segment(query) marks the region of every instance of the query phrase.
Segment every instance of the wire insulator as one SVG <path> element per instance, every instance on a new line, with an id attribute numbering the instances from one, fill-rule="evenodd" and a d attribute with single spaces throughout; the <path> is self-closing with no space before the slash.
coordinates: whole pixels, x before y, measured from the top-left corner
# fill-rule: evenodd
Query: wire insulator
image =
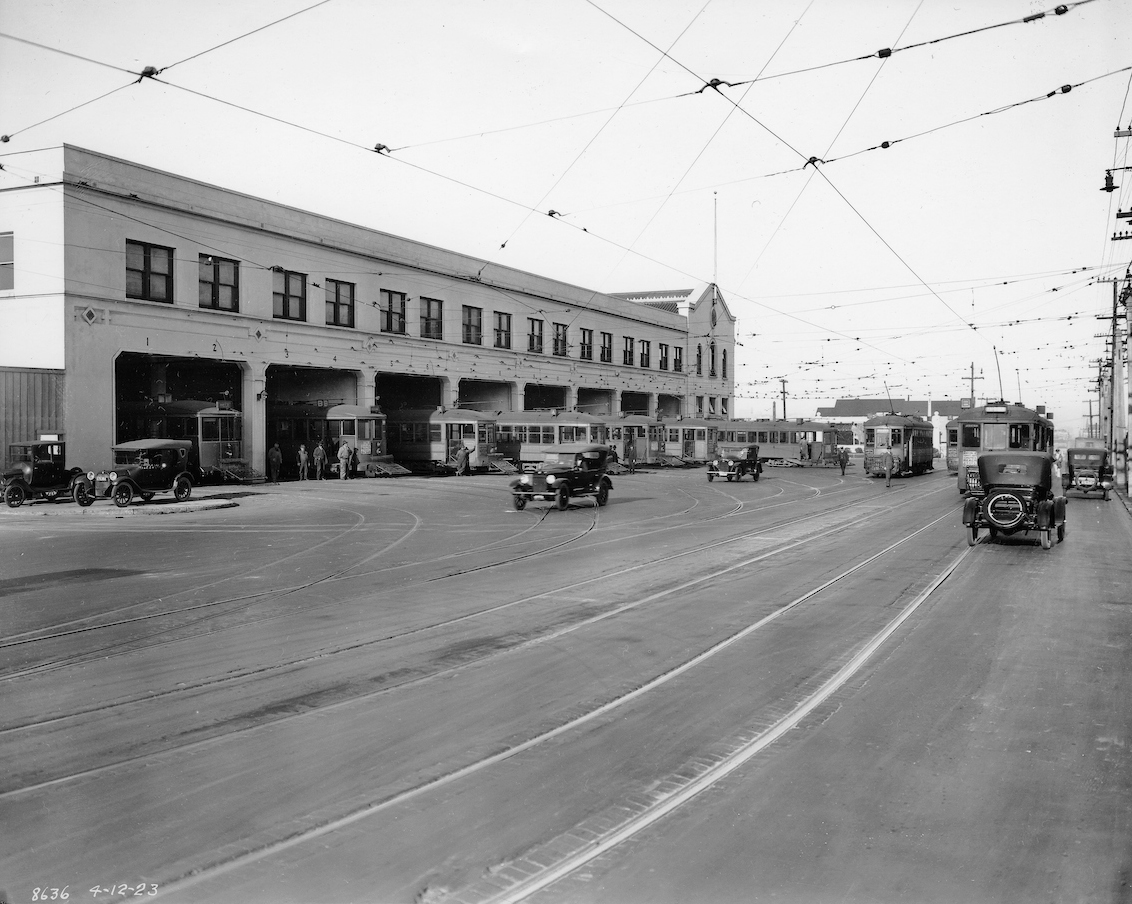
<path id="1" fill-rule="evenodd" d="M 877 51 L 877 56 L 882 59 L 890 57 L 892 54 L 891 48 L 885 48 Z"/>

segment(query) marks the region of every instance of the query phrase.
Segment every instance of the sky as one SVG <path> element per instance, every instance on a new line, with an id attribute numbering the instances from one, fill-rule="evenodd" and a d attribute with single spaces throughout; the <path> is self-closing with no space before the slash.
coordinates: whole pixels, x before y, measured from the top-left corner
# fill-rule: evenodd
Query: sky
<path id="1" fill-rule="evenodd" d="M 602 292 L 680 289 L 715 281 L 738 324 L 735 413 L 746 418 L 781 413 L 783 391 L 790 416 L 809 416 L 838 397 L 999 398 L 1047 407 L 1073 436 L 1084 432 L 1111 321 L 1114 277 L 1122 282 L 1132 260 L 1132 242 L 1111 238 L 1132 223 L 1116 214 L 1132 208 L 1132 140 L 1113 133 L 1132 127 L 1132 1 L 1041 3 L 1030 0 L 366 0 L 0 0 L 0 154 L 67 143 Z M 1110 169 L 1117 191 L 1101 191 Z"/>

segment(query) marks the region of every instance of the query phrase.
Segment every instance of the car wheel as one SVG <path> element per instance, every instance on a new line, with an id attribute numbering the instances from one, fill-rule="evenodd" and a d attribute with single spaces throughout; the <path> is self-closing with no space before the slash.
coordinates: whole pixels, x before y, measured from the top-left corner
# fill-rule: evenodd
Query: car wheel
<path id="1" fill-rule="evenodd" d="M 513 494 L 513 504 L 515 509 L 520 511 L 525 508 L 527 501 L 526 497 L 520 494 Z"/>
<path id="2" fill-rule="evenodd" d="M 1050 529 L 1043 529 L 1040 533 L 1040 537 L 1041 545 L 1044 550 L 1048 550 L 1052 548 L 1052 533 Z"/>
<path id="3" fill-rule="evenodd" d="M 173 489 L 175 498 L 179 503 L 188 500 L 192 491 L 192 485 L 191 481 L 186 475 L 182 474 L 176 478 Z"/>
<path id="4" fill-rule="evenodd" d="M 5 500 L 8 506 L 12 508 L 18 508 L 27 498 L 27 493 L 24 487 L 19 484 L 13 484 L 6 489 L 5 494 Z"/>
<path id="5" fill-rule="evenodd" d="M 596 495 L 596 501 L 599 506 L 604 506 L 607 504 L 609 496 L 609 487 L 603 482 L 598 488 Z"/>
<path id="6" fill-rule="evenodd" d="M 121 508 L 127 507 L 131 502 L 133 498 L 133 491 L 129 484 L 123 483 L 115 487 L 112 495 L 115 505 Z"/>
<path id="7" fill-rule="evenodd" d="M 997 540 L 998 536 L 997 528 L 993 527 L 988 527 L 988 535 L 991 541 Z"/>
<path id="8" fill-rule="evenodd" d="M 978 525 L 970 525 L 967 537 L 968 545 L 974 547 L 978 542 Z"/>
<path id="9" fill-rule="evenodd" d="M 76 483 L 72 492 L 72 496 L 76 504 L 82 507 L 87 507 L 93 504 L 95 497 L 88 490 L 87 486 L 82 483 Z"/>
<path id="10" fill-rule="evenodd" d="M 569 491 L 567 487 L 561 487 L 556 491 L 555 500 L 556 507 L 559 511 L 563 511 L 567 509 L 569 502 Z"/>
<path id="11" fill-rule="evenodd" d="M 145 502 L 147 502 L 153 499 L 155 495 L 153 492 L 144 492 L 140 494 L 141 499 Z"/>
<path id="12" fill-rule="evenodd" d="M 733 475 L 729 474 L 725 477 L 728 482 L 732 482 L 733 478 Z"/>

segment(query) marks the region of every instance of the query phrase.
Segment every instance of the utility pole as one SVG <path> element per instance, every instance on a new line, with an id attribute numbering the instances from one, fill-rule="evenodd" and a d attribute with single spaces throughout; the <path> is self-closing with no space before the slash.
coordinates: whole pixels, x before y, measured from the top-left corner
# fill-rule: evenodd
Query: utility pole
<path id="1" fill-rule="evenodd" d="M 984 379 L 983 378 L 981 369 L 978 376 L 975 375 L 974 364 L 972 361 L 971 366 L 971 371 L 969 379 L 970 385 L 970 391 L 971 407 L 975 407 L 976 398 L 975 393 L 975 381 Z"/>
<path id="2" fill-rule="evenodd" d="M 786 382 L 785 378 L 781 378 L 782 390 L 781 389 L 783 414 L 782 419 L 787 421 L 786 396 Z"/>

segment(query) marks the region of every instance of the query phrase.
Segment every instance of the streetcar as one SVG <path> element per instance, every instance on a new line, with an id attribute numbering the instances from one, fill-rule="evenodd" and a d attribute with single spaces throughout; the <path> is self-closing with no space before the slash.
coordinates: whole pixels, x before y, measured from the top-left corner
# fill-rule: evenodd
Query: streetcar
<path id="1" fill-rule="evenodd" d="M 120 409 L 116 435 L 116 443 L 148 439 L 191 440 L 196 448 L 196 458 L 203 478 L 243 477 L 246 473 L 247 463 L 244 457 L 242 413 L 227 401 L 179 400 L 149 404 L 133 409 L 126 407 Z"/>
<path id="2" fill-rule="evenodd" d="M 270 405 L 267 418 L 267 446 L 278 442 L 282 456 L 281 478 L 293 479 L 299 476 L 298 451 L 304 445 L 308 456 L 308 468 L 313 468 L 314 449 L 321 442 L 325 451 L 328 474 L 338 469 L 337 450 L 344 439 L 357 456 L 350 464 L 355 473 L 367 476 L 383 476 L 386 472 L 381 465 L 392 460 L 387 452 L 385 415 L 378 406 L 342 404 L 328 406 L 309 402 L 281 402 Z"/>
<path id="3" fill-rule="evenodd" d="M 696 462 L 704 462 L 713 459 L 717 453 L 720 429 L 726 422 L 716 419 L 708 419 L 700 417 L 686 417 L 667 422 L 667 428 L 672 440 L 664 445 L 666 450 L 685 460 Z M 663 426 L 660 432 L 664 432 Z"/>
<path id="4" fill-rule="evenodd" d="M 600 416 L 558 409 L 500 412 L 496 418 L 497 451 L 521 469 L 532 469 L 545 458 L 546 453 L 554 446 L 572 443 L 582 443 L 606 445 L 608 441 L 606 419 Z"/>
<path id="5" fill-rule="evenodd" d="M 945 453 L 947 470 L 952 474 L 957 474 L 959 470 L 959 422 L 957 418 L 948 422 L 946 426 L 946 449 Z"/>
<path id="6" fill-rule="evenodd" d="M 642 414 L 621 414 L 607 419 L 607 441 L 622 465 L 629 459 L 628 452 L 631 444 L 635 464 L 657 463 L 669 457 L 692 457 L 682 455 L 678 440 L 669 440 L 669 434 L 677 428 L 678 421 L 670 422 L 670 427 L 653 417 Z"/>
<path id="7" fill-rule="evenodd" d="M 865 441 L 864 472 L 871 476 L 885 476 L 884 456 L 887 449 L 891 450 L 893 462 L 892 476 L 918 475 L 933 469 L 934 455 L 934 427 L 929 421 L 914 415 L 888 414 L 874 417 L 865 421 Z"/>
<path id="8" fill-rule="evenodd" d="M 430 409 L 397 409 L 386 412 L 388 450 L 397 463 L 416 473 L 440 474 L 455 472 L 457 453 L 461 446 L 468 450 L 468 466 L 476 472 L 489 469 L 491 461 L 502 458 L 497 449 L 497 425 L 495 413 L 468 409 Z"/>
<path id="9" fill-rule="evenodd" d="M 977 487 L 978 458 L 981 453 L 991 451 L 1032 451 L 1053 454 L 1053 423 L 1037 411 L 1020 405 L 999 401 L 964 411 L 958 419 L 959 466 L 957 480 L 958 492 L 967 493 L 970 475 L 974 475 Z"/>
<path id="10" fill-rule="evenodd" d="M 760 463 L 781 466 L 805 466 L 816 465 L 831 466 L 837 464 L 839 433 L 830 423 L 797 420 L 783 420 L 726 421 L 719 425 L 718 450 L 720 454 L 731 454 L 749 445 L 758 445 Z"/>

